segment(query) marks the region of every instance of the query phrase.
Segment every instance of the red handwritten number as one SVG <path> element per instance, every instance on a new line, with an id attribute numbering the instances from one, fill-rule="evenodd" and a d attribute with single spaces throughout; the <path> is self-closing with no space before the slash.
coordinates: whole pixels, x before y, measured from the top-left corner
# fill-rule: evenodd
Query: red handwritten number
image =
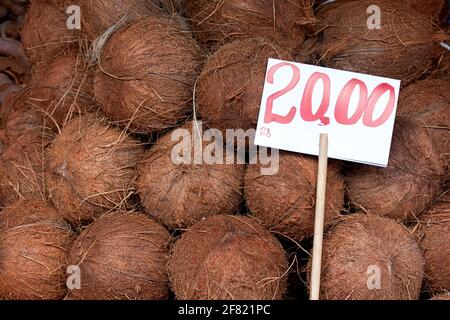
<path id="1" fill-rule="evenodd" d="M 290 123 L 294 119 L 296 111 L 296 107 L 292 106 L 288 114 L 284 116 L 273 113 L 274 101 L 287 93 L 292 90 L 296 87 L 300 80 L 300 71 L 298 67 L 292 64 L 286 62 L 278 64 L 269 69 L 266 81 L 273 85 L 275 75 L 278 70 L 284 67 L 289 67 L 293 70 L 293 75 L 291 80 L 287 87 L 273 94 L 268 98 L 267 102 L 267 106 L 265 116 L 265 123 L 277 122 L 282 124 L 286 124 Z"/>
<path id="2" fill-rule="evenodd" d="M 352 79 L 343 88 L 337 100 L 335 108 L 335 118 L 338 123 L 344 125 L 353 125 L 362 119 L 365 126 L 373 128 L 383 125 L 391 116 L 395 108 L 395 89 L 390 85 L 385 83 L 379 84 L 368 98 L 368 89 L 366 85 L 363 81 L 356 79 Z M 302 99 L 300 109 L 300 114 L 303 120 L 308 122 L 312 122 L 320 120 L 323 125 L 329 125 L 330 120 L 326 115 L 330 105 L 331 89 L 331 81 L 328 75 L 316 71 L 308 80 Z M 269 69 L 266 81 L 272 85 L 274 82 L 275 75 L 282 67 L 290 67 L 293 72 L 292 78 L 289 84 L 283 89 L 271 95 L 267 100 L 267 105 L 264 119 L 265 123 L 277 122 L 283 124 L 288 124 L 292 122 L 295 116 L 297 109 L 293 105 L 287 115 L 281 115 L 273 113 L 274 101 L 292 90 L 298 85 L 301 76 L 300 69 L 295 65 L 287 62 L 283 62 L 274 66 Z M 319 80 L 323 81 L 324 89 L 321 103 L 317 112 L 313 115 L 312 106 L 312 99 L 315 87 Z M 389 92 L 389 101 L 382 115 L 376 120 L 373 119 L 375 108 L 379 100 L 387 92 Z M 349 113 L 350 101 L 357 85 L 359 88 L 359 99 L 357 109 L 354 114 L 350 117 Z M 270 132 L 265 131 L 260 133 L 270 136 Z"/>
<path id="3" fill-rule="evenodd" d="M 331 87 L 330 78 L 325 74 L 319 72 L 315 72 L 309 79 L 306 85 L 301 104 L 301 108 L 300 110 L 301 116 L 305 121 L 314 122 L 320 120 L 323 125 L 330 125 L 330 119 L 325 116 L 329 108 L 330 102 L 330 95 Z M 313 115 L 312 106 L 312 98 L 313 94 L 316 84 L 320 80 L 322 80 L 324 87 L 324 89 L 321 103 L 317 112 Z"/>
<path id="4" fill-rule="evenodd" d="M 374 127 L 378 127 L 385 123 L 389 119 L 393 112 L 395 107 L 395 93 L 394 89 L 391 85 L 384 83 L 376 87 L 371 95 L 369 99 L 367 108 L 363 118 L 363 122 L 366 126 L 374 128 Z M 389 101 L 386 108 L 381 116 L 377 120 L 373 120 L 373 115 L 375 107 L 380 98 L 389 90 Z"/>
<path id="5" fill-rule="evenodd" d="M 339 96 L 337 100 L 335 111 L 335 118 L 338 123 L 345 125 L 354 125 L 360 120 L 364 113 L 367 105 L 368 95 L 368 91 L 367 87 L 364 82 L 357 79 L 352 79 L 345 85 Z M 349 110 L 350 100 L 354 91 L 357 85 L 360 92 L 358 106 L 353 116 L 349 118 Z"/>

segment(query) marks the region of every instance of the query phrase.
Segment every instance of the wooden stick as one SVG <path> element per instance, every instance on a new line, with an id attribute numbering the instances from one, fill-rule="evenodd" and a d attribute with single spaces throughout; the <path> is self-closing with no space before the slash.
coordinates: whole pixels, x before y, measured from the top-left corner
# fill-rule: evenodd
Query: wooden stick
<path id="1" fill-rule="evenodd" d="M 310 300 L 319 300 L 321 276 L 322 254 L 323 238 L 325 214 L 326 191 L 327 181 L 328 155 L 328 134 L 321 134 L 320 139 L 320 147 L 317 186 L 315 219 L 314 242 L 312 264 L 310 296 Z"/>

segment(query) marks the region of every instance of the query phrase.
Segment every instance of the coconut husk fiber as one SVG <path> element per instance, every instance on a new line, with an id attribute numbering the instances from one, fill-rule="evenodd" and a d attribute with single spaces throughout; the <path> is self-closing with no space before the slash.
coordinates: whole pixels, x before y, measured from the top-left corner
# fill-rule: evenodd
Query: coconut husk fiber
<path id="1" fill-rule="evenodd" d="M 436 70 L 434 72 L 434 76 L 438 78 L 442 79 L 446 81 L 450 81 L 450 50 L 449 50 L 445 48 L 440 48 L 439 54 L 439 58 Z M 449 44 L 450 34 L 450 28 L 449 26 L 446 30 L 447 40 L 446 42 L 447 46 Z"/>
<path id="2" fill-rule="evenodd" d="M 32 132 L 22 136 L 13 143 L 9 144 L 0 157 L 0 207 L 8 206 L 19 200 L 35 200 L 46 201 L 48 198 L 44 179 L 45 167 L 46 146 L 51 142 L 51 135 L 44 133 L 37 133 Z"/>
<path id="3" fill-rule="evenodd" d="M 67 292 L 66 281 L 67 256 L 75 236 L 67 224 L 60 218 L 55 210 L 39 202 L 21 202 L 0 212 L 0 226 L 0 257 L 0 299 L 17 300 L 53 300 L 62 299 Z"/>
<path id="4" fill-rule="evenodd" d="M 310 53 L 310 62 L 333 68 L 369 74 L 402 80 L 402 85 L 406 85 L 431 71 L 436 57 L 439 33 L 439 29 L 434 23 L 432 17 L 408 8 L 402 3 L 380 0 L 365 0 L 351 2 L 330 4 L 323 7 L 317 14 L 318 23 L 317 28 L 320 43 Z M 378 5 L 381 9 L 381 28 L 369 30 L 367 26 L 368 19 L 367 8 L 372 5 Z"/>
<path id="5" fill-rule="evenodd" d="M 61 214 L 73 224 L 78 225 L 91 222 L 95 218 L 104 213 L 128 208 L 132 205 L 130 199 L 135 192 L 136 167 L 144 154 L 144 149 L 140 142 L 129 136 L 124 132 L 112 126 L 99 115 L 88 114 L 81 117 L 73 119 L 53 142 L 48 150 L 47 173 L 46 177 L 51 201 Z"/>
<path id="6" fill-rule="evenodd" d="M 102 49 L 98 68 L 95 77 L 95 96 L 102 110 L 118 125 L 138 133 L 150 133 L 174 127 L 186 119 L 191 112 L 192 108 L 193 87 L 203 58 L 195 42 L 183 28 L 175 21 L 164 18 L 148 17 L 132 23 L 116 31 Z"/>
<path id="7" fill-rule="evenodd" d="M 261 175 L 262 164 L 249 165 L 245 177 L 244 193 L 247 205 L 251 212 L 261 224 L 269 230 L 280 235 L 300 241 L 313 235 L 314 229 L 318 162 L 313 157 L 285 152 L 280 152 L 279 172 L 274 175 Z M 344 204 L 344 184 L 340 165 L 336 160 L 329 163 L 328 173 L 326 206 L 325 215 L 325 226 L 333 225 L 339 217 Z"/>
<path id="8" fill-rule="evenodd" d="M 277 239 L 253 220 L 246 217 L 219 215 L 210 217 L 191 228 L 175 243 L 169 265 L 169 274 L 173 290 L 178 300 L 282 300 L 286 291 L 288 266 L 286 254 Z"/>
<path id="9" fill-rule="evenodd" d="M 312 0 L 281 0 L 277 1 L 265 0 L 195 0 L 185 0 L 185 6 L 186 16 L 200 45 L 205 48 L 212 51 L 227 43 L 237 40 L 259 37 L 265 37 L 276 43 L 287 50 L 291 50 L 302 45 L 309 26 L 315 21 L 312 8 Z"/>
<path id="10" fill-rule="evenodd" d="M 103 216 L 84 230 L 74 244 L 70 253 L 70 264 L 79 266 L 82 277 L 80 290 L 75 289 L 70 292 L 70 297 L 74 299 L 87 300 L 160 300 L 167 299 L 169 294 L 169 283 L 167 271 L 167 264 L 169 257 L 169 242 L 170 236 L 167 230 L 151 219 L 141 214 L 133 213 L 116 213 Z"/>
<path id="11" fill-rule="evenodd" d="M 243 199 L 242 191 L 245 166 L 237 164 L 206 164 L 203 159 L 202 164 L 195 164 L 195 151 L 194 147 L 196 143 L 195 135 L 203 142 L 203 136 L 199 137 L 194 122 L 189 122 L 179 128 L 161 137 L 148 153 L 139 170 L 138 189 L 142 204 L 148 213 L 170 229 L 183 229 L 188 228 L 208 216 L 220 214 L 233 214 L 238 212 Z M 174 164 L 173 151 L 186 143 L 190 144 L 187 152 L 191 152 L 191 163 Z M 225 156 L 225 151 L 221 141 L 214 145 L 204 142 L 200 152 L 201 156 L 210 144 Z M 174 135 L 182 131 L 184 139 L 172 141 Z M 184 155 L 185 150 L 181 150 L 180 154 Z"/>
<path id="12" fill-rule="evenodd" d="M 59 5 L 49 3 L 44 1 L 33 1 L 30 6 L 26 14 L 21 31 L 21 37 L 24 50 L 31 63 L 34 64 L 41 62 L 46 62 L 53 59 L 72 46 L 78 47 L 79 45 L 81 34 L 80 30 L 70 30 L 67 26 L 67 20 L 69 17 L 66 13 L 67 6 L 61 2 Z"/>
<path id="13" fill-rule="evenodd" d="M 90 0 L 78 0 L 82 12 L 88 12 L 82 16 L 82 29 L 92 41 L 101 35 L 125 16 L 130 20 L 140 19 L 141 18 L 151 16 L 163 16 L 166 14 L 161 7 L 161 1 L 157 0 L 98 0 L 94 1 Z M 165 1 L 165 6 L 169 7 L 170 1 Z"/>
<path id="14" fill-rule="evenodd" d="M 415 233 L 425 259 L 425 282 L 427 290 L 430 290 L 433 294 L 441 292 L 446 290 L 450 292 L 450 214 L 450 203 L 446 202 L 441 202 L 436 205 L 421 217 Z"/>
<path id="15" fill-rule="evenodd" d="M 69 123 L 71 119 L 90 111 L 94 111 L 97 107 L 95 102 L 94 93 L 94 72 L 93 68 L 89 66 L 78 49 L 71 49 L 62 54 L 47 64 L 38 65 L 33 72 L 33 78 L 30 95 L 30 102 L 44 110 L 50 120 L 58 129 L 62 128 L 65 124 Z"/>
<path id="16" fill-rule="evenodd" d="M 261 38 L 237 41 L 223 46 L 209 58 L 197 82 L 196 89 L 196 108 L 203 121 L 211 128 L 220 129 L 224 135 L 227 129 L 256 129 L 260 108 L 261 98 L 263 90 L 268 58 L 275 58 L 289 60 L 291 56 L 282 49 L 268 40 Z"/>
<path id="17" fill-rule="evenodd" d="M 448 171 L 450 164 L 450 82 L 438 79 L 429 79 L 417 82 L 403 89 L 400 96 L 399 107 L 399 114 L 406 117 L 410 117 L 416 120 L 429 130 L 429 134 L 435 143 L 438 151 L 442 154 L 447 170 L 447 175 L 450 179 L 450 171 Z"/>
<path id="18" fill-rule="evenodd" d="M 431 300 L 450 300 L 450 292 L 446 292 L 448 293 L 443 293 L 435 296 L 430 299 Z"/>
<path id="19" fill-rule="evenodd" d="M 321 291 L 320 295 L 322 300 L 415 300 L 419 298 L 423 274 L 423 259 L 419 247 L 410 233 L 402 226 L 389 219 L 377 216 L 361 214 L 346 216 L 325 235 L 323 246 L 322 273 Z M 376 286 L 376 276 L 380 276 L 381 283 L 379 287 Z M 377 289 L 370 289 L 372 284 Z"/>
<path id="20" fill-rule="evenodd" d="M 350 202 L 356 207 L 364 211 L 374 214 L 400 220 L 408 220 L 416 218 L 430 206 L 440 193 L 444 175 L 443 164 L 439 154 L 426 128 L 422 124 L 399 117 L 395 126 L 389 163 L 387 168 L 381 168 L 365 165 L 353 165 L 346 170 L 345 180 Z"/>

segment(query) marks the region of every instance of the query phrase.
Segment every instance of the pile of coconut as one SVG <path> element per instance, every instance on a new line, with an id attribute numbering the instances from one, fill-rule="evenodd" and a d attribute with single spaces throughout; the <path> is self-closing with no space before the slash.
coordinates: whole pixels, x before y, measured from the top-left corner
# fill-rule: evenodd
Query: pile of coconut
<path id="1" fill-rule="evenodd" d="M 280 151 L 276 174 L 264 175 L 268 163 L 251 152 L 252 137 L 236 136 L 234 140 L 220 141 L 229 129 L 255 130 L 268 58 L 290 60 L 403 80 L 389 166 L 385 169 L 333 160 L 329 162 L 321 293 L 321 300 L 445 299 L 450 289 L 450 88 L 446 66 L 449 54 L 444 47 L 448 37 L 441 22 L 445 1 L 413 1 L 407 6 L 400 1 L 348 1 L 276 0 L 64 0 L 0 1 L 0 299 L 143 300 L 187 299 L 192 300 L 251 300 L 306 299 L 309 287 L 318 162 L 315 157 Z M 384 26 L 380 29 L 367 30 L 367 7 L 379 6 Z"/>

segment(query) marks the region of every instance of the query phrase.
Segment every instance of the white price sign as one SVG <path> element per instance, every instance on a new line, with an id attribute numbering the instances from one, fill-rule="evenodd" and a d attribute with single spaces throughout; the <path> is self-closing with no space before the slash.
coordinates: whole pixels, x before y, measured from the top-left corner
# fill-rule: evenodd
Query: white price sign
<path id="1" fill-rule="evenodd" d="M 400 81 L 391 79 L 344 71 L 273 59 L 269 59 L 255 143 L 262 146 L 313 155 L 319 155 L 319 137 L 321 133 L 327 133 L 329 137 L 329 157 L 332 158 L 384 167 L 388 165 L 390 150 L 400 88 Z"/>

